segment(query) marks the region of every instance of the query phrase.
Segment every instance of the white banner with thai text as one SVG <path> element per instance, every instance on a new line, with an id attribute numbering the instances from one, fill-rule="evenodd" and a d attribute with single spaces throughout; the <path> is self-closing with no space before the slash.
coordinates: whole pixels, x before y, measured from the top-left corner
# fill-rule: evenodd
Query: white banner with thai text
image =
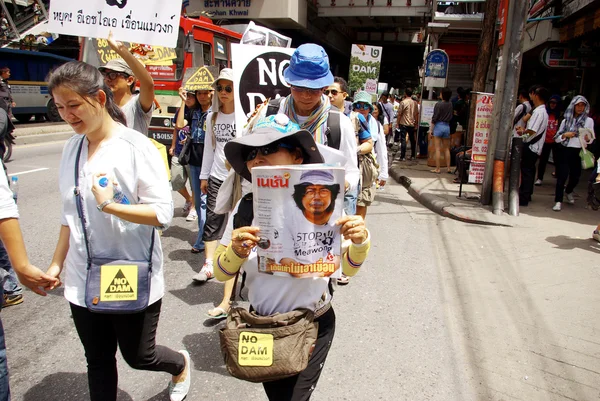
<path id="1" fill-rule="evenodd" d="M 494 95 L 489 93 L 479 93 L 473 92 L 476 96 L 476 106 L 474 124 L 475 123 L 472 149 L 471 162 L 469 173 L 469 183 L 474 183 L 479 184 L 483 183 L 483 179 L 487 155 L 488 146 L 488 142 L 492 120 L 493 104 Z"/>
<path id="2" fill-rule="evenodd" d="M 158 0 L 87 0 L 83 1 L 63 0 L 52 0 L 49 11 L 48 32 L 84 37 L 99 38 L 107 38 L 111 30 L 116 40 L 174 48 L 176 46 L 181 10 L 181 2 Z"/>

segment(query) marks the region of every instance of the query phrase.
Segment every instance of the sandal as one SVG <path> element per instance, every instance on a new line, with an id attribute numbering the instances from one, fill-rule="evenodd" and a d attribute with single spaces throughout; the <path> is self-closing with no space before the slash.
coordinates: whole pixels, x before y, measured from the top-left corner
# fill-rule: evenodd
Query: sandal
<path id="1" fill-rule="evenodd" d="M 197 254 L 202 252 L 205 250 L 203 249 L 199 249 L 192 247 L 191 249 L 191 253 L 193 254 Z"/>
<path id="2" fill-rule="evenodd" d="M 431 173 L 439 174 L 442 172 L 435 170 L 430 170 Z"/>
<path id="3" fill-rule="evenodd" d="M 215 307 L 207 312 L 207 316 L 210 318 L 215 319 L 225 319 L 228 315 L 228 311 L 220 307 Z"/>
<path id="4" fill-rule="evenodd" d="M 341 277 L 337 279 L 337 284 L 340 285 L 345 285 L 349 284 L 349 277 L 344 274 L 343 273 Z"/>

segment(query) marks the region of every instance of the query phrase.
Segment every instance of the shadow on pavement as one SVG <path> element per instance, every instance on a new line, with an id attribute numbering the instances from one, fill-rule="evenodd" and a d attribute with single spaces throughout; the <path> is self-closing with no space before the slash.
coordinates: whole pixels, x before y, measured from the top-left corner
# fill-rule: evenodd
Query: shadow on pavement
<path id="1" fill-rule="evenodd" d="M 590 251 L 591 252 L 600 253 L 600 243 L 590 238 L 574 238 L 563 235 L 558 236 L 548 237 L 547 236 L 546 241 L 554 245 L 555 245 L 555 249 L 572 250 L 577 248 Z"/>
<path id="2" fill-rule="evenodd" d="M 180 226 L 172 226 L 163 232 L 162 236 L 166 238 L 176 238 L 181 240 L 190 244 L 190 246 L 193 245 L 197 237 L 197 229 L 198 227 L 197 222 L 189 222 L 189 224 L 193 224 L 195 230 L 191 230 Z"/>
<path id="3" fill-rule="evenodd" d="M 168 291 L 182 301 L 191 306 L 195 305 L 199 305 L 207 303 L 219 303 L 223 296 L 223 285 L 215 280 L 203 284 L 189 284 L 186 288 Z"/>
<path id="4" fill-rule="evenodd" d="M 87 374 L 83 373 L 61 372 L 48 375 L 39 383 L 30 388 L 23 396 L 23 401 L 76 401 L 89 400 L 89 395 Z M 118 389 L 117 396 L 117 401 L 133 401 L 132 397 L 124 391 Z M 164 397 L 160 398 L 157 395 L 153 400 L 165 399 Z"/>
<path id="5" fill-rule="evenodd" d="M 190 354 L 194 366 L 194 370 L 199 371 L 203 371 L 215 373 L 226 376 L 229 376 L 224 364 L 220 349 L 220 343 L 217 330 L 208 332 L 198 333 L 185 336 L 182 342 Z"/>

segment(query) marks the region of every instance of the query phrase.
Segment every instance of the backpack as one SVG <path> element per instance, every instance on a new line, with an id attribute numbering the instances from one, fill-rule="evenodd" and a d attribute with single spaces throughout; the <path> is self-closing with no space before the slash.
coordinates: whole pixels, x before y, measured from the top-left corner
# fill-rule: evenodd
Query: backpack
<path id="1" fill-rule="evenodd" d="M 326 131 L 327 145 L 328 146 L 339 150 L 341 141 L 340 113 L 336 112 L 330 111 L 327 120 L 327 127 Z M 266 116 L 277 114 L 279 110 L 281 103 L 285 98 L 281 97 L 279 98 L 270 100 L 267 107 Z"/>
<path id="2" fill-rule="evenodd" d="M 527 114 L 530 110 L 528 112 L 526 104 L 528 104 L 528 102 L 526 102 L 521 104 L 522 107 L 520 113 L 516 116 L 514 117 L 513 122 L 513 129 L 519 121 Z"/>

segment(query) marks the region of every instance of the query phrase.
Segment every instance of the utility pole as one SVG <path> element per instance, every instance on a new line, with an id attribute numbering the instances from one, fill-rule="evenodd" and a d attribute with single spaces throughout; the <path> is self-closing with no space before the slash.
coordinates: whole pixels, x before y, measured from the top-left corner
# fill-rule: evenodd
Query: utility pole
<path id="1" fill-rule="evenodd" d="M 481 202 L 485 205 L 493 204 L 493 214 L 501 214 L 504 209 L 504 174 L 509 145 L 512 134 L 512 125 L 522 58 L 523 36 L 528 10 L 529 0 L 501 0 L 507 3 L 508 10 L 505 16 L 507 20 L 507 25 L 504 31 L 504 43 L 501 47 L 499 70 L 497 75 L 492 124 L 489 142 L 481 196 Z"/>

